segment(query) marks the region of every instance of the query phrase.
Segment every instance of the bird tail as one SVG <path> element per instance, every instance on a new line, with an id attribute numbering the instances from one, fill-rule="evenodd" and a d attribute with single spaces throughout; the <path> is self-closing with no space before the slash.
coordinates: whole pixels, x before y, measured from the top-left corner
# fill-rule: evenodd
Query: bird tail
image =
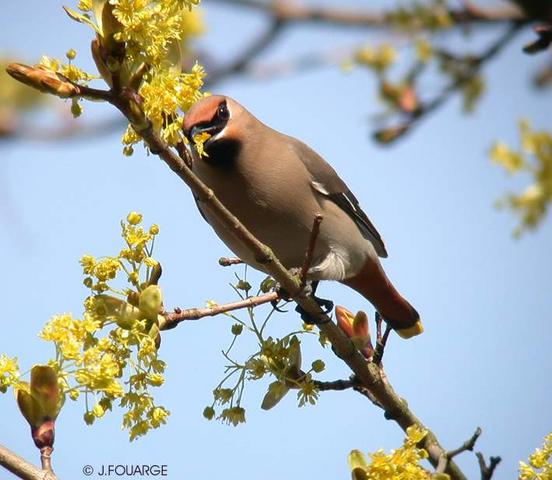
<path id="1" fill-rule="evenodd" d="M 357 291 L 373 304 L 385 321 L 403 338 L 407 339 L 422 333 L 423 329 L 420 317 L 416 310 L 395 288 L 387 277 L 379 262 L 369 259 L 359 273 L 352 277 L 341 282 Z"/>

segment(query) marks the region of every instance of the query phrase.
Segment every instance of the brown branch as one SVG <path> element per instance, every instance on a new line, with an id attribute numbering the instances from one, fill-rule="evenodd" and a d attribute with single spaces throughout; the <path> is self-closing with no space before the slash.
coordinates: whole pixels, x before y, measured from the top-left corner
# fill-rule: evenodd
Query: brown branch
<path id="1" fill-rule="evenodd" d="M 221 257 L 218 262 L 220 266 L 226 267 L 240 264 L 244 263 L 242 260 L 236 257 L 233 258 Z"/>
<path id="2" fill-rule="evenodd" d="M 31 464 L 21 457 L 0 444 L 0 465 L 19 478 L 25 480 L 56 480 L 57 478 L 51 470 L 42 470 Z"/>
<path id="3" fill-rule="evenodd" d="M 208 205 L 211 212 L 216 215 L 221 224 L 236 236 L 268 274 L 270 274 L 309 316 L 317 320 L 318 327 L 331 344 L 335 354 L 347 364 L 359 382 L 385 411 L 387 417 L 392 419 L 405 431 L 410 425 L 417 425 L 428 431 L 422 442 L 422 446 L 428 453 L 429 461 L 436 467 L 444 450 L 433 433 L 415 416 L 406 403 L 393 390 L 381 368 L 377 364 L 367 362 L 351 341 L 321 308 L 316 300 L 310 295 L 300 295 L 304 290 L 297 276 L 292 275 L 276 257 L 270 248 L 261 242 L 221 203 L 212 190 L 203 183 L 189 168 L 189 160 L 180 156 L 164 142 L 154 130 L 151 123 L 145 116 L 140 106 L 140 99 L 136 93 L 127 89 L 122 91 L 118 97 L 109 96 L 109 101 L 125 115 L 136 131 L 144 140 L 151 152 L 159 156 L 180 179 L 185 182 L 199 200 Z M 446 470 L 453 480 L 465 480 L 465 476 L 456 464 L 451 459 Z"/>
<path id="4" fill-rule="evenodd" d="M 470 65 L 466 67 L 466 71 L 462 73 L 455 78 L 436 96 L 431 100 L 425 103 L 421 103 L 402 123 L 394 126 L 376 131 L 374 137 L 382 143 L 389 144 L 400 138 L 409 131 L 425 117 L 439 108 L 455 93 L 464 86 L 478 74 L 484 65 L 502 51 L 526 23 L 521 21 L 512 23 L 507 30 L 494 41 L 487 50 L 480 55 L 471 59 Z"/>
<path id="5" fill-rule="evenodd" d="M 497 466 L 501 462 L 502 458 L 498 456 L 494 457 L 492 455 L 489 459 L 489 465 L 487 465 L 484 457 L 481 452 L 477 452 L 476 455 L 478 459 L 481 475 L 481 480 L 490 480 Z"/>
<path id="6" fill-rule="evenodd" d="M 53 472 L 51 458 L 53 450 L 53 448 L 49 446 L 45 446 L 40 449 L 40 453 L 41 463 L 42 469 L 46 471 Z"/>
<path id="7" fill-rule="evenodd" d="M 278 295 L 275 291 L 262 295 L 249 297 L 243 300 L 238 301 L 215 306 L 214 307 L 194 308 L 182 310 L 178 308 L 173 312 L 164 314 L 165 322 L 160 324 L 160 330 L 168 330 L 176 327 L 180 322 L 184 321 L 197 320 L 205 317 L 212 316 L 243 308 L 251 308 L 274 301 L 278 300 Z"/>
<path id="8" fill-rule="evenodd" d="M 344 27 L 361 27 L 384 28 L 389 26 L 387 11 L 370 11 L 341 7 L 335 8 L 322 6 L 318 6 L 286 0 L 273 1 L 255 0 L 210 0 L 214 2 L 234 6 L 245 7 L 264 12 L 274 18 L 288 22 L 297 22 L 325 24 Z M 487 8 L 466 8 L 460 9 L 451 9 L 447 11 L 452 20 L 458 24 L 474 23 L 491 24 L 523 19 L 525 15 L 517 9 L 507 7 Z"/>
<path id="9" fill-rule="evenodd" d="M 353 388 L 355 385 L 355 381 L 350 379 L 346 380 L 325 381 L 315 381 L 313 382 L 316 387 L 319 391 L 329 391 L 331 390 L 336 391 L 340 391 Z"/>
<path id="10" fill-rule="evenodd" d="M 478 426 L 473 435 L 459 447 L 453 450 L 447 452 L 443 452 L 439 461 L 439 463 L 436 469 L 436 473 L 444 473 L 449 461 L 456 456 L 461 453 L 465 451 L 473 451 L 475 444 L 482 432 L 481 428 Z"/>
<path id="11" fill-rule="evenodd" d="M 277 38 L 284 30 L 285 22 L 275 18 L 270 24 L 265 32 L 256 39 L 239 54 L 228 64 L 220 67 L 209 72 L 205 84 L 207 88 L 233 75 L 239 74 L 245 70 L 253 60 L 259 56 L 268 47 L 274 43 Z"/>
<path id="12" fill-rule="evenodd" d="M 385 349 L 386 343 L 392 328 L 387 323 L 383 336 L 381 329 L 383 321 L 381 315 L 376 311 L 376 346 L 374 352 L 373 358 L 373 362 L 377 365 L 381 365 Z"/>
<path id="13" fill-rule="evenodd" d="M 320 214 L 316 214 L 311 231 L 309 242 L 302 267 L 300 276 L 302 285 L 306 285 L 308 271 L 311 266 L 313 259 L 316 243 L 320 228 L 320 225 L 324 217 Z"/>

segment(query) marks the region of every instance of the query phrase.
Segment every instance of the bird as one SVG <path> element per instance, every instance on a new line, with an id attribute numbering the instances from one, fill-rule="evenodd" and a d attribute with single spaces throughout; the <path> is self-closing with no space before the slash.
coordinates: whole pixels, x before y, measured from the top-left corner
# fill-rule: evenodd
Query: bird
<path id="1" fill-rule="evenodd" d="M 379 259 L 388 256 L 382 237 L 361 208 L 357 199 L 336 172 L 321 156 L 300 140 L 277 131 L 264 124 L 234 99 L 221 95 L 209 95 L 196 102 L 185 114 L 182 129 L 191 146 L 196 146 L 201 137 L 208 139 L 200 142 L 204 155 L 194 155 L 192 171 L 240 221 L 252 234 L 269 247 L 287 269 L 302 267 L 316 214 L 323 216 L 307 276 L 309 281 L 334 280 L 354 289 L 370 302 L 388 325 L 404 338 L 410 338 L 423 332 L 420 316 L 414 307 L 398 292 L 385 273 Z M 195 198 L 200 212 L 223 242 L 245 263 L 264 272 L 263 265 L 258 262 L 232 231 L 225 226 L 211 209 L 208 203 Z"/>

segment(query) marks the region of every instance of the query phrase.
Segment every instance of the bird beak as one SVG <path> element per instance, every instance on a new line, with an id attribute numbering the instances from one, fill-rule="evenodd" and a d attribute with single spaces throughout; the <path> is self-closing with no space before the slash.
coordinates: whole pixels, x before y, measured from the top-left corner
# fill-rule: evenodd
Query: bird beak
<path id="1" fill-rule="evenodd" d="M 194 138 L 199 134 L 204 133 L 208 133 L 211 137 L 203 144 L 206 145 L 212 140 L 216 138 L 214 137 L 221 131 L 220 126 L 214 125 L 204 125 L 198 124 L 200 125 L 195 125 L 185 134 L 191 144 L 195 144 Z"/>
<path id="2" fill-rule="evenodd" d="M 187 136 L 190 142 L 193 143 L 194 143 L 194 139 L 196 136 L 197 135 L 203 131 L 208 130 L 198 125 L 194 125 L 189 132 Z"/>

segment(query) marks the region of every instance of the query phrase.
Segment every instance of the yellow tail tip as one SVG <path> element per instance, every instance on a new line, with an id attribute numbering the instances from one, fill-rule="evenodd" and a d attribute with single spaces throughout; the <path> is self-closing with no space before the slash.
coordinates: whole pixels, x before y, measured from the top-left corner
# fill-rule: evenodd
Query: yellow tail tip
<path id="1" fill-rule="evenodd" d="M 414 336 L 421 334 L 424 330 L 420 319 L 412 326 L 407 328 L 401 329 L 396 331 L 400 337 L 404 339 L 408 339 Z"/>

